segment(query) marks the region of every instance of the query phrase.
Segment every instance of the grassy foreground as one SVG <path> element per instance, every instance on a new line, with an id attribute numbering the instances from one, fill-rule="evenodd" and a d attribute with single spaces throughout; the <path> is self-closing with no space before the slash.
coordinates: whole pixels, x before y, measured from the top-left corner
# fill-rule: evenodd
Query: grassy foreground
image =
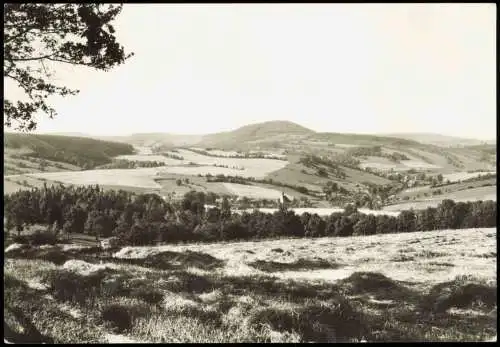
<path id="1" fill-rule="evenodd" d="M 67 245 L 45 246 L 10 245 L 5 251 L 4 302 L 5 322 L 15 334 L 30 335 L 25 340 L 61 343 L 128 342 L 291 342 L 430 341 L 488 341 L 497 335 L 496 260 L 496 228 L 484 229 L 377 235 L 366 237 L 275 240 L 270 241 L 147 247 L 132 247 L 103 251 L 96 248 Z"/>

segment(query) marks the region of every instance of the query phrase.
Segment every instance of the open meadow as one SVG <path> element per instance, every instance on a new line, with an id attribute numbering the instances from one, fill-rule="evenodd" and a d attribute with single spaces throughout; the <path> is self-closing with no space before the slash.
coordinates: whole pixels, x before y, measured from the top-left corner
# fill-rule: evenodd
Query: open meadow
<path id="1" fill-rule="evenodd" d="M 370 157 L 366 160 L 361 161 L 360 166 L 363 169 L 368 167 L 380 170 L 385 170 L 404 171 L 408 171 L 413 169 L 430 170 L 440 169 L 443 167 L 436 165 L 427 163 L 421 160 L 402 160 L 398 163 L 392 162 L 387 158 L 375 157 Z"/>
<path id="2" fill-rule="evenodd" d="M 443 175 L 444 182 L 445 181 L 456 182 L 478 177 L 491 174 L 496 174 L 496 171 L 486 171 L 484 172 L 456 172 L 448 174 Z"/>
<path id="3" fill-rule="evenodd" d="M 107 251 L 77 245 L 35 246 L 13 244 L 5 249 L 5 312 L 25 311 L 25 317 L 11 324 L 21 326 L 29 322 L 45 341 L 58 343 L 127 342 L 282 342 L 467 341 L 491 341 L 497 333 L 496 268 L 496 228 L 448 230 L 340 238 L 286 239 L 245 242 L 114 248 Z"/>
<path id="4" fill-rule="evenodd" d="M 119 169 L 105 169 L 80 171 L 32 172 L 22 173 L 4 176 L 5 193 L 10 193 L 30 186 L 22 184 L 23 180 L 29 182 L 34 181 L 33 186 L 41 186 L 40 180 L 51 182 L 61 182 L 65 184 L 81 185 L 120 186 L 124 188 L 161 189 L 162 185 L 157 182 L 158 179 L 167 178 L 172 176 L 195 177 L 209 174 L 214 176 L 220 174 L 231 176 L 262 178 L 266 177 L 269 173 L 282 169 L 289 163 L 285 160 L 245 158 L 221 158 L 202 155 L 183 149 L 171 154 L 183 156 L 185 160 L 180 160 L 158 155 L 149 154 L 144 148 L 140 148 L 140 154 L 135 154 L 118 156 L 115 158 L 131 161 L 152 161 L 163 162 L 166 166 L 151 168 Z M 270 195 L 271 190 L 265 190 L 265 188 L 256 187 L 247 189 L 249 197 L 254 196 L 265 198 Z M 234 194 L 240 196 L 242 189 L 226 189 L 222 186 L 215 189 L 228 194 L 234 190 Z M 272 193 L 273 197 L 279 193 Z"/>
<path id="5" fill-rule="evenodd" d="M 448 192 L 424 199 L 404 202 L 392 205 L 384 206 L 382 210 L 391 211 L 397 211 L 406 210 L 412 208 L 416 210 L 419 209 L 424 209 L 428 207 L 435 207 L 445 199 L 451 199 L 457 202 L 460 201 L 476 201 L 480 200 L 484 201 L 489 200 L 497 201 L 496 184 L 489 186 L 483 186 L 462 190 Z"/>
<path id="6" fill-rule="evenodd" d="M 98 170 L 51 172 L 37 173 L 7 177 L 11 179 L 25 179 L 22 176 L 53 181 L 58 181 L 66 184 L 83 185 L 93 185 L 97 184 L 102 185 L 115 185 L 135 187 L 146 188 L 159 188 L 160 186 L 153 180 L 156 176 L 159 168 L 141 168 L 137 169 L 116 169 Z"/>

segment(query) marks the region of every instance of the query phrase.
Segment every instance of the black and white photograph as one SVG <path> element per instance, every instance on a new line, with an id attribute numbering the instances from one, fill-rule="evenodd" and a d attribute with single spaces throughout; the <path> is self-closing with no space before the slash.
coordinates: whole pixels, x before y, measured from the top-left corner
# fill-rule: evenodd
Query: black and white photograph
<path id="1" fill-rule="evenodd" d="M 497 342 L 497 110 L 496 3 L 43 3 L 7 3 L 3 5 L 4 225 L 4 344 L 237 343 Z"/>

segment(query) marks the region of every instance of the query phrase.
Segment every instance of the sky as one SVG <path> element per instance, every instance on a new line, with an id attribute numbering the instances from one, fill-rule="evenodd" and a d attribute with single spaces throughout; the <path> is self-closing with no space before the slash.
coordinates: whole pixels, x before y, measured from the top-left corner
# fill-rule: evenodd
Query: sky
<path id="1" fill-rule="evenodd" d="M 496 9 L 494 4 L 183 4 L 126 4 L 115 23 L 119 42 L 136 55 L 124 64 L 106 73 L 67 65 L 54 67 L 57 82 L 82 91 L 76 96 L 50 98 L 58 113 L 57 118 L 39 117 L 38 132 L 80 132 L 97 135 L 123 135 L 142 132 L 163 132 L 185 134 L 201 134 L 231 130 L 247 124 L 273 120 L 288 120 L 320 132 L 374 133 L 426 132 L 481 139 L 496 139 Z M 6 97 L 16 98 L 18 92 L 10 81 L 5 80 Z"/>

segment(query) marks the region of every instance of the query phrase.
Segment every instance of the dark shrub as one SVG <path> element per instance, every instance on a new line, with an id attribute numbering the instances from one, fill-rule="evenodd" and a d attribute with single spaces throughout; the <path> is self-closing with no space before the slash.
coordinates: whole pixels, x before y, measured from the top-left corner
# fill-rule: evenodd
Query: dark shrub
<path id="1" fill-rule="evenodd" d="M 58 249 L 49 249 L 47 250 L 40 250 L 40 253 L 38 258 L 47 261 L 54 263 L 56 265 L 61 265 L 65 263 L 66 261 L 70 259 L 62 250 Z"/>
<path id="2" fill-rule="evenodd" d="M 81 304 L 85 304 L 87 299 L 101 295 L 102 282 L 106 275 L 103 271 L 85 276 L 70 271 L 62 270 L 64 271 L 56 270 L 48 273 L 45 279 L 52 291 L 55 298 L 61 301 L 72 301 Z"/>
<path id="3" fill-rule="evenodd" d="M 30 244 L 35 246 L 44 245 L 54 245 L 58 242 L 57 237 L 53 233 L 46 231 L 36 231 L 35 233 L 28 235 L 16 235 L 12 237 L 13 243 L 26 244 Z"/>
<path id="4" fill-rule="evenodd" d="M 193 234 L 196 240 L 207 241 L 214 241 L 220 239 L 221 234 L 220 229 L 220 224 L 218 223 L 204 223 L 199 225 L 194 229 Z"/>
<path id="5" fill-rule="evenodd" d="M 459 308 L 466 308 L 470 307 L 476 302 L 482 302 L 486 307 L 490 309 L 497 305 L 497 288 L 478 283 L 465 283 L 457 279 L 452 281 L 439 284 L 433 287 L 428 294 L 422 301 L 422 308 L 435 312 L 444 312 L 450 308 L 454 307 Z"/>
<path id="6" fill-rule="evenodd" d="M 247 264 L 258 269 L 262 271 L 271 272 L 302 270 L 325 269 L 333 269 L 339 266 L 322 259 L 308 259 L 300 258 L 294 262 L 290 263 L 283 263 L 271 261 L 256 260 L 254 262 Z"/>
<path id="7" fill-rule="evenodd" d="M 171 313 L 191 318 L 192 319 L 197 319 L 202 322 L 207 323 L 213 326 L 219 326 L 222 322 L 221 312 L 213 310 L 205 310 L 198 307 L 190 306 L 185 306 L 180 309 L 176 309 L 176 311 Z"/>
<path id="8" fill-rule="evenodd" d="M 12 238 L 12 239 L 14 243 L 25 244 L 29 244 L 30 240 L 31 239 L 27 236 L 29 235 L 14 235 Z"/>
<path id="9" fill-rule="evenodd" d="M 247 229 L 238 221 L 231 221 L 228 223 L 224 224 L 223 229 L 223 236 L 224 240 L 232 240 L 243 239 L 247 238 Z"/>
<path id="10" fill-rule="evenodd" d="M 168 289 L 174 292 L 184 292 L 201 293 L 211 291 L 215 288 L 209 280 L 204 277 L 197 275 L 181 271 L 180 271 L 173 274 L 173 280 L 168 282 Z"/>
<path id="11" fill-rule="evenodd" d="M 338 297 L 333 299 L 329 303 L 322 305 L 314 304 L 310 304 L 294 309 L 284 309 L 270 308 L 258 309 L 251 313 L 250 319 L 250 323 L 255 325 L 268 323 L 273 329 L 280 331 L 298 332 L 302 337 L 304 342 L 346 342 L 354 338 L 360 338 L 365 336 L 366 331 L 361 314 L 355 311 L 344 298 Z"/>
<path id="12" fill-rule="evenodd" d="M 199 252 L 195 252 L 187 250 L 187 251 L 181 253 L 179 252 L 167 251 L 160 253 L 150 255 L 143 259 L 127 259 L 121 260 L 124 262 L 146 267 L 164 270 L 181 269 L 192 266 L 207 270 L 218 268 L 224 265 L 224 261 L 207 254 Z"/>
<path id="13" fill-rule="evenodd" d="M 132 328 L 132 322 L 133 318 L 131 313 L 127 307 L 117 304 L 112 304 L 105 307 L 102 311 L 101 316 L 103 321 L 108 323 L 112 325 L 118 332 L 123 332 L 128 330 Z"/>
<path id="14" fill-rule="evenodd" d="M 145 223 L 133 225 L 128 232 L 123 234 L 122 238 L 125 243 L 129 245 L 140 246 L 153 245 L 158 238 L 158 233 L 156 229 Z"/>
<path id="15" fill-rule="evenodd" d="M 41 245 L 55 245 L 57 242 L 57 238 L 55 234 L 47 231 L 36 231 L 36 232 L 31 235 L 30 235 L 29 239 L 31 244 L 36 246 Z"/>
<path id="16" fill-rule="evenodd" d="M 356 272 L 347 278 L 340 281 L 339 284 L 347 289 L 351 294 L 362 294 L 366 293 L 373 294 L 377 297 L 392 299 L 404 297 L 407 298 L 410 293 L 408 289 L 399 284 L 395 281 L 387 277 L 380 273 L 368 272 Z"/>

